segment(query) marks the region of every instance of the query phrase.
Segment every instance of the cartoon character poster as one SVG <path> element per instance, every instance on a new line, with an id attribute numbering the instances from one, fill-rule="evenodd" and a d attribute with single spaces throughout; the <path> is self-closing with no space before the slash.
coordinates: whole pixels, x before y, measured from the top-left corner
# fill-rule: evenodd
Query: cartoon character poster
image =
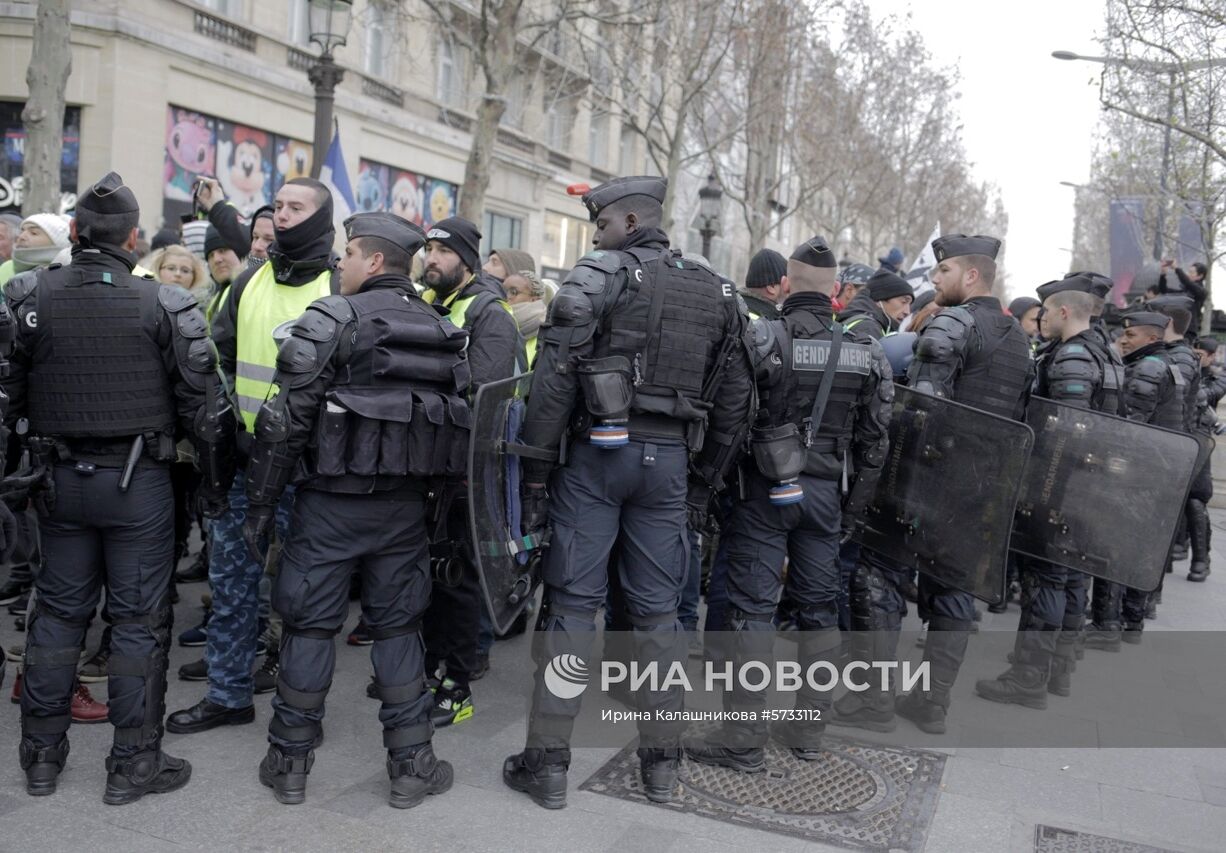
<path id="1" fill-rule="evenodd" d="M 199 176 L 215 174 L 216 122 L 212 117 L 171 106 L 167 112 L 164 170 L 164 198 L 168 201 L 186 202 L 190 207 L 193 183 Z"/>
<path id="2" fill-rule="evenodd" d="M 359 212 L 387 211 L 387 197 L 389 166 L 372 161 L 360 159 L 358 179 L 354 189 L 354 199 Z"/>
<path id="3" fill-rule="evenodd" d="M 286 182 L 295 178 L 310 177 L 313 163 L 313 147 L 307 143 L 281 136 L 275 136 L 276 159 L 273 190 L 274 194 Z"/>
<path id="4" fill-rule="evenodd" d="M 389 189 L 389 203 L 388 208 L 392 213 L 420 226 L 423 222 L 423 195 L 421 186 L 424 182 L 418 175 L 405 171 L 397 171 L 394 176 Z"/>
<path id="5" fill-rule="evenodd" d="M 227 198 L 245 218 L 250 216 L 260 207 L 268 203 L 272 194 L 273 170 L 273 155 L 270 133 L 218 120 L 216 157 L 217 165 L 217 177 Z"/>
<path id="6" fill-rule="evenodd" d="M 436 179 L 425 180 L 425 189 L 426 209 L 424 215 L 426 221 L 422 224 L 427 227 L 439 221 L 455 215 L 458 193 L 458 187 L 454 184 Z"/>

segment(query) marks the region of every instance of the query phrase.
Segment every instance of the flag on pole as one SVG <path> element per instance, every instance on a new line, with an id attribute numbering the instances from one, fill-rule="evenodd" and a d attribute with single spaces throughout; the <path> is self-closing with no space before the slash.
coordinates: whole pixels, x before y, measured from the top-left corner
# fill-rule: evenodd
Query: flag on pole
<path id="1" fill-rule="evenodd" d="M 921 252 L 916 258 L 905 277 L 912 286 L 917 296 L 932 289 L 932 285 L 929 275 L 931 271 L 936 265 L 936 259 L 932 244 L 941 235 L 940 226 L 938 222 Z"/>
<path id="2" fill-rule="evenodd" d="M 338 235 L 344 235 L 343 222 L 356 211 L 356 204 L 344 160 L 339 133 L 339 127 L 336 127 L 332 141 L 320 170 L 320 180 L 329 190 L 333 199 L 334 226 Z"/>

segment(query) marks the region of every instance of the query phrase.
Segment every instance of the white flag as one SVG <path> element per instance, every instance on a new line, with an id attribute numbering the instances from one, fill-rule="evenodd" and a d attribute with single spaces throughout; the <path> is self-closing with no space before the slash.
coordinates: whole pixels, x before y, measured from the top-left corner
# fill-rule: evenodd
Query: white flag
<path id="1" fill-rule="evenodd" d="M 932 244 L 941 234 L 939 221 L 925 245 L 911 266 L 905 277 L 912 286 L 917 296 L 932 289 L 929 274 L 936 265 L 935 255 Z"/>

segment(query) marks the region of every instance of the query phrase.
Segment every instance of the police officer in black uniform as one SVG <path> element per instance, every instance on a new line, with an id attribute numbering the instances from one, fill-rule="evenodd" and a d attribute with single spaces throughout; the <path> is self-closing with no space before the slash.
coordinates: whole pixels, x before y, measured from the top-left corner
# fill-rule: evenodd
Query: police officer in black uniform
<path id="1" fill-rule="evenodd" d="M 431 479 L 463 472 L 470 414 L 463 396 L 470 381 L 465 349 L 468 336 L 417 295 L 409 278 L 413 256 L 426 243 L 420 228 L 390 213 L 364 213 L 345 222 L 348 241 L 340 267 L 341 295 L 320 298 L 298 319 L 279 351 L 274 395 L 261 408 L 246 488 L 251 507 L 243 534 L 257 553 L 282 492 L 291 478 L 300 482 L 272 600 L 284 620 L 278 684 L 269 731 L 270 748 L 259 769 L 260 780 L 285 804 L 303 803 L 335 662 L 335 637 L 345 622 L 351 573 L 362 572 L 362 612 L 374 642 L 371 653 L 381 710 L 393 807 L 408 808 L 452 786 L 452 766 L 435 758 L 431 744 L 431 695 L 425 684 L 421 620 L 431 595 L 425 503 Z"/>
<path id="2" fill-rule="evenodd" d="M 30 434 L 55 441 L 54 506 L 40 521 L 46 563 L 37 580 L 38 598 L 27 635 L 20 757 L 30 795 L 53 794 L 69 750 L 70 698 L 86 629 L 104 580 L 112 629 L 112 655 L 108 663 L 110 720 L 115 725 L 104 803 L 121 804 L 184 786 L 190 777 L 190 764 L 161 752 L 166 670 L 172 615 L 168 593 L 173 565 L 173 504 L 169 465 L 175 458 L 176 438 L 186 435 L 195 443 L 203 475 L 202 496 L 210 518 L 222 512 L 233 472 L 234 416 L 217 368 L 217 354 L 194 298 L 184 290 L 132 275 L 139 211 L 135 196 L 113 171 L 80 196 L 72 225 L 73 263 L 12 280 L 5 295 L 17 317 L 18 335 L 11 373 L 2 383 L 12 402 L 6 420 L 27 419 Z"/>
<path id="3" fill-rule="evenodd" d="M 1048 693 L 1068 697 L 1075 660 L 1075 648 L 1083 622 L 1086 603 L 1086 574 L 1036 558 L 1026 558 L 1018 640 L 1011 668 L 997 678 L 977 681 L 976 692 L 987 700 L 1045 709 Z M 1111 348 L 1103 346 L 1091 327 L 1092 317 L 1102 311 L 1102 297 L 1097 295 L 1095 282 L 1086 276 L 1072 276 L 1040 286 L 1037 291 L 1042 307 L 1039 320 L 1041 335 L 1052 344 L 1042 349 L 1036 364 L 1035 395 L 1075 407 L 1119 415 L 1124 377 L 1123 363 Z"/>
<path id="4" fill-rule="evenodd" d="M 804 671 L 838 647 L 839 539 L 844 523 L 868 506 L 886 456 L 893 389 L 890 366 L 879 344 L 872 337 L 851 332 L 834 321 L 831 296 L 836 286 L 836 257 L 821 237 L 814 237 L 792 252 L 787 274 L 792 289 L 779 320 L 753 324 L 760 406 L 750 440 L 753 458 L 744 465 L 744 499 L 737 503 L 723 534 L 727 541 L 729 617 L 737 666 L 752 660 L 769 663 L 773 658 L 774 614 L 782 592 L 784 562 L 788 561 L 788 584 L 800 632 L 800 664 Z M 761 718 L 766 694 L 741 690 L 738 685 L 725 700 L 730 710 L 747 712 L 748 721 L 727 725 L 718 736 L 686 742 L 686 754 L 694 760 L 747 772 L 765 770 L 766 721 Z M 819 760 L 828 696 L 805 689 L 798 693 L 796 709 L 817 714 L 774 726 L 772 734 L 802 759 Z M 845 498 L 839 486 L 850 463 L 855 482 Z"/>
<path id="5" fill-rule="evenodd" d="M 0 301 L 0 378 L 8 372 L 8 360 L 12 353 L 16 331 L 11 312 L 6 304 Z M 17 534 L 17 524 L 15 516 L 4 500 L 0 498 L 0 562 L 8 562 L 13 550 Z M 0 475 L 4 474 L 9 435 L 8 430 L 3 427 L 8 407 L 8 398 L 0 386 Z M 0 654 L 0 688 L 4 683 L 6 664 L 5 656 Z"/>
<path id="6" fill-rule="evenodd" d="M 908 384 L 916 390 L 942 397 L 1006 418 L 1022 420 L 1034 370 L 1028 339 L 1015 320 L 1004 312 L 999 300 L 991 295 L 1000 241 L 993 237 L 955 234 L 940 237 L 932 243 L 937 265 L 932 275 L 937 302 L 946 308 L 931 319 L 917 341 L 915 357 L 909 368 Z M 898 701 L 896 710 L 928 733 L 944 733 L 950 693 L 963 659 L 975 616 L 973 597 L 921 573 L 919 589 L 920 616 L 929 622 L 924 658 L 930 665 L 930 691 L 913 691 Z"/>
<path id="7" fill-rule="evenodd" d="M 595 617 L 606 598 L 608 554 L 620 534 L 622 547 L 617 566 L 638 660 L 657 663 L 662 673 L 686 655 L 687 647 L 676 610 L 687 567 L 687 504 L 696 530 L 737 454 L 748 427 L 753 393 L 744 319 L 734 290 L 705 267 L 669 250 L 668 237 L 660 228 L 666 181 L 653 177 L 624 177 L 603 184 L 582 196 L 595 227 L 594 250 L 579 261 L 553 300 L 541 340 L 523 427 L 523 443 L 546 453 L 557 451 L 567 432 L 572 440 L 564 463 L 551 472 L 551 463 L 526 460 L 523 489 L 524 528 L 537 531 L 550 521 L 553 539 L 544 559 L 545 604 L 538 625 L 538 669 L 527 748 L 504 762 L 503 781 L 549 809 L 565 805 L 570 736 L 580 699 L 561 699 L 543 685 L 544 668 L 559 652 L 588 660 L 595 635 Z M 669 801 L 677 780 L 682 722 L 650 722 L 640 725 L 640 757 L 645 790 L 653 801 Z M 680 688 L 640 694 L 641 710 L 682 710 Z M 693 453 L 692 480 L 687 492 L 687 466 Z"/>
<path id="8" fill-rule="evenodd" d="M 1122 397 L 1126 418 L 1178 431 L 1184 431 L 1184 400 L 1177 381 L 1178 371 L 1166 358 L 1164 338 L 1169 318 L 1159 312 L 1133 311 L 1122 318 L 1123 332 L 1119 340 L 1125 368 L 1125 380 Z M 1095 579 L 1091 601 L 1091 624 L 1087 626 L 1086 647 L 1108 651 L 1119 651 L 1121 639 L 1131 643 L 1140 643 L 1148 593 Z"/>

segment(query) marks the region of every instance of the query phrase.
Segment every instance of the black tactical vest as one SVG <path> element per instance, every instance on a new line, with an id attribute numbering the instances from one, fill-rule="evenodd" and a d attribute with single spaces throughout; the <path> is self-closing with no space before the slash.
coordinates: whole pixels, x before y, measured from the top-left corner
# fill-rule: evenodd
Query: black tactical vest
<path id="1" fill-rule="evenodd" d="M 163 354 L 155 339 L 160 311 L 157 282 L 118 272 L 59 267 L 42 272 L 35 296 L 35 312 L 23 312 L 26 324 L 36 326 L 28 383 L 28 416 L 32 433 L 68 438 L 114 438 L 174 430 L 175 416 L 173 394 Z"/>
<path id="2" fill-rule="evenodd" d="M 384 488 L 394 487 L 396 478 L 463 474 L 471 419 L 464 395 L 469 384 L 469 367 L 466 355 L 467 334 L 439 316 L 431 307 L 396 288 L 380 288 L 346 298 L 357 320 L 348 359 L 328 389 L 317 428 L 312 473 L 323 478 L 379 478 Z M 328 482 L 314 481 L 311 486 L 328 490 Z"/>
<path id="3" fill-rule="evenodd" d="M 1119 356 L 1108 346 L 1104 346 L 1101 337 L 1092 329 L 1071 339 L 1068 343 L 1075 342 L 1083 346 L 1086 352 L 1094 361 L 1100 372 L 1101 382 L 1090 401 L 1090 409 L 1113 415 L 1124 416 L 1123 391 L 1125 377 L 1124 366 Z M 1048 369 L 1052 361 L 1065 342 L 1056 342 L 1041 349 L 1038 357 L 1042 364 L 1036 384 L 1036 394 L 1043 397 L 1050 397 Z"/>
<path id="4" fill-rule="evenodd" d="M 769 388 L 763 388 L 758 426 L 779 426 L 789 423 L 795 424 L 803 435 L 808 431 L 812 438 L 804 473 L 836 480 L 843 471 L 842 456 L 850 444 L 856 406 L 865 384 L 872 372 L 873 358 L 871 347 L 855 334 L 844 329 L 836 372 L 821 423 L 816 425 L 809 424 L 815 398 L 827 366 L 833 335 L 831 318 L 806 311 L 793 310 L 769 324 L 775 341 L 774 350 L 784 369 L 770 374 L 778 377 Z M 770 422 L 763 424 L 763 412 Z"/>
<path id="5" fill-rule="evenodd" d="M 1185 421 L 1184 430 L 1190 433 L 1196 429 L 1198 418 L 1198 398 L 1200 386 L 1200 367 L 1199 360 L 1192 348 L 1182 341 L 1166 345 L 1166 357 L 1179 373 L 1181 380 L 1178 390 L 1182 391 Z"/>
<path id="6" fill-rule="evenodd" d="M 1029 342 L 1017 322 L 1000 311 L 996 303 L 972 300 L 961 306 L 973 314 L 974 326 L 965 353 L 962 372 L 956 378 L 953 397 L 957 402 L 1011 419 L 1019 418 L 1023 414 L 1022 403 L 1030 379 L 1031 355 Z"/>
<path id="7" fill-rule="evenodd" d="M 635 392 L 631 412 L 664 415 L 686 421 L 699 420 L 705 408 L 700 401 L 705 378 L 714 367 L 714 360 L 727 331 L 727 303 L 736 299 L 731 286 L 724 285 L 710 270 L 675 253 L 639 246 L 619 253 L 627 260 L 627 298 L 619 302 L 608 315 L 595 347 L 597 357 L 623 355 L 634 371 Z"/>

